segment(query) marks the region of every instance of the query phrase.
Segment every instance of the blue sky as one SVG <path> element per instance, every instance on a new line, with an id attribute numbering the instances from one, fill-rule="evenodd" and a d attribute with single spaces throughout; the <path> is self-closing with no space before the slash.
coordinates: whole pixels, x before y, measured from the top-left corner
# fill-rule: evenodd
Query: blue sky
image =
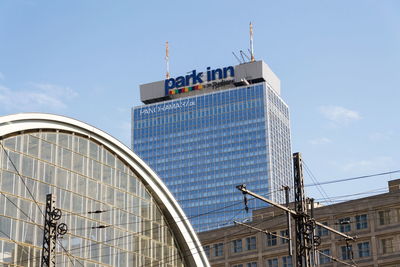
<path id="1" fill-rule="evenodd" d="M 400 161 L 397 154 L 399 148 L 400 80 L 400 2 L 396 0 L 277 1 L 137 1 L 86 0 L 56 1 L 22 0 L 0 0 L 0 115 L 22 112 L 46 112 L 69 116 L 91 124 L 111 134 L 130 146 L 130 107 L 140 104 L 138 84 L 164 79 L 165 74 L 164 43 L 168 40 L 170 44 L 170 67 L 172 76 L 184 74 L 188 71 L 237 64 L 231 51 L 248 50 L 248 25 L 251 20 L 254 26 L 254 45 L 256 59 L 263 59 L 281 79 L 282 96 L 291 108 L 292 140 L 293 151 L 302 151 L 306 164 L 319 182 L 400 169 Z M 338 196 L 385 188 L 387 180 L 400 177 L 399 173 L 349 182 L 323 186 L 330 199 Z M 322 195 L 311 186 L 307 192 L 318 200 Z M 312 182 L 306 171 L 306 184 Z"/>

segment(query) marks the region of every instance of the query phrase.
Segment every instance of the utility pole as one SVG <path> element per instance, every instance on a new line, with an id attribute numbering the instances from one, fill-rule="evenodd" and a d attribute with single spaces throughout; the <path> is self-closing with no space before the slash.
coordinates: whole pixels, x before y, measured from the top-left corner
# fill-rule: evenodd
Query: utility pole
<path id="1" fill-rule="evenodd" d="M 314 226 L 307 213 L 307 203 L 304 191 L 304 182 L 301 153 L 294 153 L 293 156 L 294 178 L 295 204 L 295 208 L 296 214 L 295 218 L 296 240 L 296 267 L 311 267 L 311 250 L 313 246 L 312 233 Z"/>
<path id="2" fill-rule="evenodd" d="M 317 253 L 316 245 L 318 245 L 317 238 L 314 234 L 314 230 L 316 225 L 343 237 L 348 241 L 354 241 L 355 237 L 350 236 L 323 224 L 317 221 L 313 218 L 314 214 L 313 202 L 312 200 L 311 216 L 308 214 L 306 197 L 304 191 L 304 181 L 302 167 L 301 153 L 293 153 L 294 173 L 294 182 L 295 204 L 295 209 L 290 209 L 288 203 L 284 206 L 257 194 L 247 189 L 245 185 L 240 185 L 236 188 L 241 191 L 244 195 L 248 194 L 269 204 L 287 212 L 291 216 L 293 216 L 295 220 L 296 238 L 296 252 L 295 267 L 310 267 L 317 262 L 316 252 Z M 287 193 L 289 189 L 285 189 Z M 289 247 L 289 255 L 290 253 L 290 245 Z M 290 229 L 289 224 L 287 229 Z M 319 250 L 318 253 L 322 254 Z"/>
<path id="3" fill-rule="evenodd" d="M 321 245 L 320 244 L 320 236 L 317 236 L 315 232 L 316 224 L 315 225 L 314 214 L 314 200 L 315 199 L 311 198 L 309 200 L 311 211 L 310 215 L 311 217 L 310 221 L 311 221 L 313 227 L 311 233 L 312 246 L 311 257 L 311 261 L 313 264 L 313 266 L 319 266 L 319 259 L 317 256 L 317 246 Z"/>
<path id="4" fill-rule="evenodd" d="M 66 234 L 68 230 L 67 225 L 64 223 L 57 225 L 57 221 L 61 218 L 62 214 L 60 209 L 55 208 L 55 197 L 51 194 L 47 194 L 46 198 L 45 219 L 44 224 L 43 241 L 42 252 L 41 267 L 56 267 L 56 241 L 57 237 Z"/>
<path id="5" fill-rule="evenodd" d="M 288 253 L 291 257 L 293 255 L 292 234 L 292 230 L 291 213 L 287 211 L 287 217 L 288 235 L 289 238 L 288 243 Z M 285 191 L 285 195 L 286 207 L 289 208 L 290 199 L 289 196 L 290 187 L 288 186 L 283 186 L 283 188 Z"/>

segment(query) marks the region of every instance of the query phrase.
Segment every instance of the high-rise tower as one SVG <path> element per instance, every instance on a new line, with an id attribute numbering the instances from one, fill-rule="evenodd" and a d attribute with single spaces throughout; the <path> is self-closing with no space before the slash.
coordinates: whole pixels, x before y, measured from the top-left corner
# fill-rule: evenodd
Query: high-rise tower
<path id="1" fill-rule="evenodd" d="M 281 190 L 283 185 L 293 186 L 289 109 L 280 96 L 280 81 L 264 61 L 255 61 L 238 65 L 212 69 L 210 67 L 203 71 L 193 70 L 187 75 L 146 84 L 140 86 L 141 99 L 144 105 L 132 108 L 132 149 L 157 172 L 178 200 L 197 231 L 208 230 L 232 223 L 233 218 L 249 216 L 243 213 L 242 196 L 234 186 L 245 183 L 249 189 L 279 202 L 284 203 L 284 194 Z M 254 200 L 248 203 L 250 209 L 265 205 Z"/>

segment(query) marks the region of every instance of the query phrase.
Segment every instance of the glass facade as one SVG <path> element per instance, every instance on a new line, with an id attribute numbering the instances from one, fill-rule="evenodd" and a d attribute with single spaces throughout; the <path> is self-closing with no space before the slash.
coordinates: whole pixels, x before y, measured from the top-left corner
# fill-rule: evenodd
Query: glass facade
<path id="1" fill-rule="evenodd" d="M 69 229 L 68 233 L 58 240 L 57 251 L 57 266 L 184 266 L 181 256 L 182 254 L 164 216 L 143 182 L 129 165 L 104 146 L 88 138 L 69 132 L 31 130 L 33 131 L 11 135 L 1 140 L 0 167 L 0 266 L 40 266 L 43 235 L 44 205 L 46 194 L 51 193 L 56 196 L 56 207 L 61 209 L 63 214 L 60 221 L 66 223 Z M 93 211 L 104 211 L 100 213 L 89 213 Z M 102 224 L 105 228 L 96 228 Z M 40 210 L 35 201 L 39 202 Z"/>
<path id="2" fill-rule="evenodd" d="M 240 87 L 168 101 L 136 107 L 132 111 L 133 126 L 132 141 L 133 150 L 158 173 L 181 205 L 197 231 L 209 230 L 232 223 L 233 218 L 238 219 L 250 216 L 243 212 L 243 195 L 236 189 L 237 185 L 246 184 L 248 189 L 279 202 L 284 202 L 284 195 L 281 189 L 282 185 L 293 186 L 292 178 L 289 115 L 288 107 L 276 93 L 264 82 L 246 87 Z M 259 208 L 266 205 L 260 201 L 252 200 L 247 203 L 250 209 Z"/>

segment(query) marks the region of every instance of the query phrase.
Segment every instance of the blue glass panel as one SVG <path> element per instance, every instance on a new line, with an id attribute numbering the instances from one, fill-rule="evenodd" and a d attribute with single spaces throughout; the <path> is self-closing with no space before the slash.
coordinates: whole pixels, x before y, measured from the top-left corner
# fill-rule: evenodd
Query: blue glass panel
<path id="1" fill-rule="evenodd" d="M 197 231 L 207 230 L 231 224 L 233 219 L 239 219 L 250 216 L 243 212 L 242 196 L 235 185 L 246 184 L 254 191 L 264 195 L 271 193 L 274 189 L 268 184 L 271 167 L 269 146 L 275 145 L 287 147 L 286 151 L 281 152 L 288 156 L 289 162 L 291 157 L 290 146 L 290 132 L 284 133 L 278 132 L 282 123 L 272 120 L 271 129 L 276 132 L 278 136 L 284 136 L 278 143 L 274 138 L 268 139 L 266 133 L 268 127 L 266 115 L 268 106 L 266 102 L 268 89 L 262 83 L 252 86 L 221 91 L 199 96 L 194 96 L 135 108 L 133 118 L 135 125 L 133 135 L 133 150 L 149 164 L 161 177 L 185 210 L 188 217 L 194 217 L 190 220 Z M 249 201 L 249 209 L 264 207 L 261 201 Z M 284 177 L 278 184 L 289 183 L 290 178 Z M 290 163 L 285 165 L 289 169 L 285 171 L 291 176 Z M 282 113 L 288 112 L 282 103 Z M 277 100 L 283 103 L 278 96 L 273 95 Z M 278 174 L 283 171 L 275 169 Z M 152 119 L 148 120 L 150 114 Z"/>

